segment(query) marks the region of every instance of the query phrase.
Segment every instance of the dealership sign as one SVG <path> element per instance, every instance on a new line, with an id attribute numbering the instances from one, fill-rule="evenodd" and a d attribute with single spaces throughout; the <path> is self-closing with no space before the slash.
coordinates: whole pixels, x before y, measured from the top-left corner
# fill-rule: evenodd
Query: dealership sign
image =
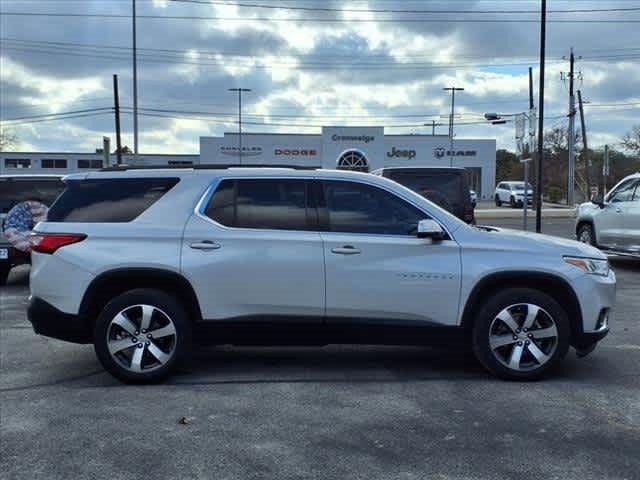
<path id="1" fill-rule="evenodd" d="M 375 136 L 363 135 L 339 135 L 335 134 L 330 138 L 335 142 L 360 142 L 367 143 L 371 142 L 375 140 Z"/>
<path id="2" fill-rule="evenodd" d="M 286 148 L 276 148 L 274 151 L 275 156 L 290 156 L 295 157 L 299 156 L 306 157 L 317 156 L 317 150 L 313 149 Z"/>
<path id="3" fill-rule="evenodd" d="M 412 159 L 416 157 L 416 151 L 414 150 L 401 150 L 397 149 L 393 146 L 391 152 L 387 152 L 387 156 L 391 158 L 403 158 Z"/>
<path id="4" fill-rule="evenodd" d="M 473 150 L 455 150 L 451 151 L 441 147 L 439 147 L 434 149 L 434 154 L 436 158 L 451 157 L 449 156 L 458 157 L 471 157 L 477 155 L 477 151 Z"/>
<path id="5" fill-rule="evenodd" d="M 262 155 L 263 151 L 262 147 L 256 146 L 242 146 L 242 156 L 248 157 L 253 156 L 257 156 Z M 234 156 L 240 156 L 240 151 L 238 146 L 221 146 L 220 151 L 223 155 Z"/>

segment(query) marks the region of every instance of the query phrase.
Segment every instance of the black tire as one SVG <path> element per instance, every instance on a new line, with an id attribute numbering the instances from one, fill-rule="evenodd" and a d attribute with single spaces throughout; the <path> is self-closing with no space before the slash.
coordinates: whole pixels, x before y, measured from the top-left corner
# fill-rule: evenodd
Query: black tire
<path id="1" fill-rule="evenodd" d="M 477 359 L 490 373 L 502 379 L 526 381 L 539 379 L 550 372 L 562 361 L 568 350 L 570 342 L 570 325 L 568 317 L 565 311 L 555 299 L 540 291 L 527 288 L 510 288 L 496 293 L 485 302 L 478 312 L 473 330 L 473 349 Z M 532 365 L 523 370 L 512 368 L 501 362 L 491 348 L 490 343 L 490 330 L 496 316 L 508 307 L 521 304 L 532 304 L 541 308 L 544 320 L 547 313 L 555 324 L 557 335 L 554 343 L 548 343 L 546 348 L 549 348 L 547 359 L 542 365 L 535 361 L 530 349 L 525 351 L 520 358 L 529 358 Z M 527 340 L 539 347 L 541 341 Z M 510 349 L 510 345 L 506 345 L 500 349 Z M 516 345 L 523 345 L 525 341 L 520 341 Z M 519 331 L 518 335 L 528 335 Z M 531 348 L 524 346 L 520 348 L 526 349 Z M 516 343 L 512 342 L 515 350 Z"/>
<path id="2" fill-rule="evenodd" d="M 515 199 L 515 197 L 511 196 L 510 199 L 510 204 L 511 208 L 515 208 L 517 207 L 517 203 Z"/>
<path id="3" fill-rule="evenodd" d="M 501 207 L 502 205 L 502 201 L 500 199 L 499 195 L 496 194 L 495 197 L 495 203 L 497 207 Z"/>
<path id="4" fill-rule="evenodd" d="M 583 223 L 578 226 L 577 232 L 577 240 L 583 243 L 589 244 L 596 247 L 595 234 L 593 227 L 590 223 Z"/>
<path id="5" fill-rule="evenodd" d="M 0 286 L 5 286 L 7 282 L 10 271 L 10 267 L 8 266 L 0 266 Z"/>
<path id="6" fill-rule="evenodd" d="M 192 327 L 188 316 L 183 306 L 172 296 L 162 291 L 153 289 L 135 289 L 124 293 L 111 300 L 104 308 L 97 319 L 94 334 L 94 348 L 99 361 L 108 372 L 125 383 L 156 383 L 166 379 L 178 368 L 188 364 L 192 343 Z M 135 311 L 137 305 L 147 305 L 156 309 L 151 316 L 153 326 L 167 319 L 173 324 L 175 334 L 162 338 L 145 338 L 144 332 L 134 337 L 121 330 L 121 341 L 131 337 L 132 347 L 126 347 L 117 354 L 117 360 L 109 351 L 109 339 L 113 334 L 113 329 L 119 329 L 111 322 L 119 313 L 128 310 Z M 121 359 L 130 353 L 132 359 L 137 347 L 142 348 L 143 354 L 148 361 L 155 361 L 159 365 L 142 368 L 139 373 L 123 366 L 126 360 Z M 168 346 L 164 351 L 171 352 L 164 364 L 151 354 L 149 343 L 154 347 Z M 132 318 L 131 323 L 138 328 L 142 320 Z M 149 333 L 156 331 L 150 328 Z M 117 337 L 110 340 L 117 341 Z"/>

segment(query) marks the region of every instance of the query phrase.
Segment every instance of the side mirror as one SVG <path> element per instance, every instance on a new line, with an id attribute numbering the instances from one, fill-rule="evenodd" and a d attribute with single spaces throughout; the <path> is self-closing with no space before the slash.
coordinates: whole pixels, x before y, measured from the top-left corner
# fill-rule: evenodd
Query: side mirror
<path id="1" fill-rule="evenodd" d="M 597 194 L 599 195 L 594 195 L 591 200 L 592 203 L 600 207 L 600 208 L 604 208 L 605 204 L 604 202 L 604 198 L 602 194 Z"/>
<path id="2" fill-rule="evenodd" d="M 425 219 L 419 221 L 417 231 L 417 238 L 429 238 L 435 241 L 439 241 L 444 239 L 446 235 L 444 231 L 440 225 L 435 221 L 431 219 Z"/>

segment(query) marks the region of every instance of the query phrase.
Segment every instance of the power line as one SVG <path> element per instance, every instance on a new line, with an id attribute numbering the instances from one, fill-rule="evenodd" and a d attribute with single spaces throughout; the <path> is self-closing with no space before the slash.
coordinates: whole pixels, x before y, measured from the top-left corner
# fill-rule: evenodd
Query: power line
<path id="1" fill-rule="evenodd" d="M 98 116 L 112 113 L 108 111 L 100 112 L 82 114 L 76 115 L 62 116 L 58 117 L 29 120 L 8 123 L 11 127 L 15 126 L 45 122 L 72 119 L 90 117 Z M 4 123 L 4 120 L 0 123 Z"/>
<path id="2" fill-rule="evenodd" d="M 307 11 L 337 13 L 395 13 L 418 14 L 539 14 L 540 10 L 452 10 L 394 9 L 378 9 L 372 8 L 362 9 L 319 7 L 309 7 L 278 5 L 257 4 L 237 2 L 230 2 L 218 0 L 168 0 L 175 3 L 186 3 L 210 5 L 231 6 L 247 8 L 280 10 L 295 11 Z M 555 10 L 550 10 L 546 13 L 590 13 L 621 12 L 640 11 L 640 7 L 618 7 L 616 8 L 590 8 Z"/>
<path id="3" fill-rule="evenodd" d="M 102 108 L 98 108 L 79 110 L 64 112 L 45 114 L 17 117 L 8 119 L 4 119 L 4 121 L 15 121 L 31 119 L 36 119 L 44 117 L 60 116 L 65 115 L 84 113 L 93 112 L 103 111 L 107 110 L 111 111 L 113 107 L 104 107 Z"/>
<path id="4" fill-rule="evenodd" d="M 137 19 L 191 20 L 199 20 L 233 22 L 238 21 L 245 22 L 249 21 L 266 22 L 290 22 L 341 23 L 466 23 L 539 23 L 538 19 L 491 19 L 449 18 L 392 18 L 379 19 L 363 18 L 318 18 L 300 17 L 294 18 L 272 17 L 236 17 L 202 16 L 154 15 L 137 15 Z M 54 18 L 58 17 L 69 18 L 125 19 L 130 20 L 132 15 L 118 14 L 101 14 L 42 12 L 2 12 L 6 16 L 17 16 Z M 633 19 L 622 18 L 618 19 L 549 19 L 546 23 L 569 24 L 633 24 L 640 23 L 640 19 Z"/>

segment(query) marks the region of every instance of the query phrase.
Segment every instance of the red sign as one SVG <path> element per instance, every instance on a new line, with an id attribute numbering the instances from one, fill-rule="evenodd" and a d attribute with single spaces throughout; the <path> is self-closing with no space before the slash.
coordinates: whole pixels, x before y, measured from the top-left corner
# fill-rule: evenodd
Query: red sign
<path id="1" fill-rule="evenodd" d="M 274 152 L 276 156 L 303 156 L 307 157 L 312 156 L 317 156 L 317 151 L 314 149 L 296 149 L 280 148 L 276 148 Z"/>

